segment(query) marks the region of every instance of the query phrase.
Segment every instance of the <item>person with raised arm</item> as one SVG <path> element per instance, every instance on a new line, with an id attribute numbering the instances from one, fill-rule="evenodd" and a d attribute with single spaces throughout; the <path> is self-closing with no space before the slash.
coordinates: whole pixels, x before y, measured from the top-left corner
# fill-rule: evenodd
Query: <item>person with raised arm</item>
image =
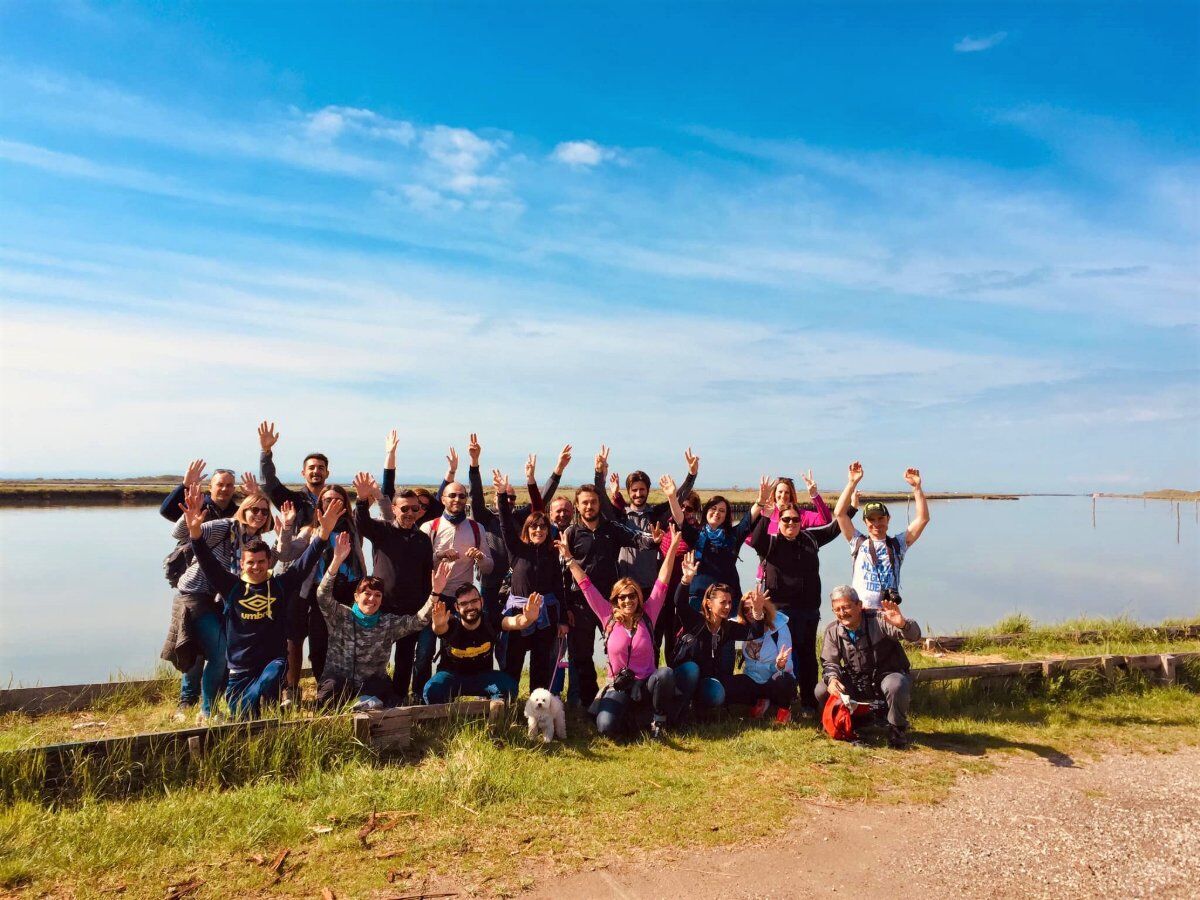
<path id="1" fill-rule="evenodd" d="M 509 562 L 497 514 L 487 506 L 480 470 L 480 459 L 482 450 L 477 433 L 470 433 L 468 440 L 468 453 L 470 462 L 468 473 L 471 517 L 485 529 L 484 540 L 493 563 L 492 571 L 480 574 L 480 588 L 484 601 L 485 613 L 493 625 L 497 625 L 502 611 L 501 591 L 509 570 Z M 532 497 L 538 491 L 535 483 L 529 487 Z M 527 462 L 526 468 L 527 474 L 531 468 Z"/>
<path id="2" fill-rule="evenodd" d="M 399 441 L 397 429 L 392 429 L 387 436 L 385 442 L 385 462 L 382 481 L 382 497 L 380 501 L 380 511 L 385 521 L 392 522 L 391 500 L 396 496 L 396 454 Z M 426 488 L 420 487 L 411 488 L 417 495 L 421 511 L 416 524 L 419 526 L 440 516 L 444 508 L 441 502 L 440 497 L 446 483 L 454 479 L 458 460 L 455 450 L 450 447 L 450 453 L 447 457 L 448 466 L 447 475 L 435 495 Z"/>
<path id="3" fill-rule="evenodd" d="M 727 584 L 715 582 L 706 587 L 699 612 L 689 603 L 690 585 L 699 568 L 693 552 L 682 556 L 682 577 L 674 596 L 676 615 L 681 627 L 670 662 L 675 674 L 676 685 L 684 709 L 690 702 L 701 716 L 721 706 L 726 702 L 726 687 L 734 673 L 736 641 L 745 640 L 750 632 L 746 623 L 730 618 L 734 603 L 731 589 Z M 755 591 L 747 596 L 752 605 L 759 602 Z"/>
<path id="4" fill-rule="evenodd" d="M 650 477 L 644 472 L 636 471 L 627 476 L 625 482 L 630 502 L 625 503 L 618 489 L 611 499 L 604 494 L 604 479 L 608 469 L 609 448 L 602 446 L 593 479 L 602 499 L 602 514 L 627 524 L 649 534 L 660 532 L 673 517 L 672 500 L 654 504 L 647 503 L 651 487 Z M 623 547 L 618 557 L 618 572 L 620 576 L 633 578 L 642 588 L 644 593 L 648 593 L 654 582 L 661 558 L 658 547 L 646 548 Z M 682 501 L 691 493 L 698 473 L 700 460 L 689 446 L 684 453 L 688 473 L 677 491 L 677 500 Z M 673 620 L 674 615 L 664 615 Z"/>
<path id="5" fill-rule="evenodd" d="M 715 495 L 703 504 L 699 525 L 694 526 L 685 522 L 682 527 L 685 540 L 695 553 L 699 569 L 691 584 L 690 602 L 693 608 L 698 610 L 704 593 L 708 586 L 716 581 L 728 584 L 735 596 L 741 596 L 740 577 L 737 571 L 738 554 L 751 529 L 759 517 L 761 507 L 767 504 L 769 495 L 769 483 L 765 476 L 760 479 L 759 497 L 751 508 L 735 526 L 732 520 L 732 511 L 728 500 L 723 495 Z"/>
<path id="6" fill-rule="evenodd" d="M 413 634 L 427 625 L 432 604 L 444 586 L 452 564 L 445 560 L 432 576 L 430 593 L 416 615 L 397 615 L 381 611 L 384 598 L 384 585 L 381 578 L 365 576 L 356 583 L 353 606 L 347 607 L 337 602 L 333 596 L 337 569 L 350 555 L 352 548 L 349 532 L 341 532 L 336 537 L 331 565 L 322 578 L 317 590 L 317 603 L 326 620 L 329 636 L 328 652 L 322 677 L 318 684 L 317 701 L 319 705 L 354 703 L 356 710 L 375 709 L 399 705 L 403 699 L 393 688 L 387 673 L 387 663 L 394 645 L 408 634 Z"/>
<path id="7" fill-rule="evenodd" d="M 593 484 L 583 484 L 575 492 L 576 522 L 568 527 L 562 536 L 569 546 L 572 558 L 580 563 L 591 582 L 603 596 L 609 595 L 618 578 L 617 557 L 622 547 L 651 547 L 657 545 L 654 537 L 624 524 L 602 517 L 599 493 Z M 592 662 L 595 640 L 600 624 L 580 590 L 575 588 L 568 596 L 568 610 L 571 626 L 568 638 L 572 677 L 578 680 L 578 700 L 585 706 L 591 705 L 599 689 L 595 668 Z"/>
<path id="8" fill-rule="evenodd" d="M 287 702 L 297 701 L 304 640 L 308 639 L 308 654 L 314 677 L 320 682 L 327 653 L 328 634 L 325 619 L 316 603 L 315 597 L 317 584 L 332 564 L 334 535 L 321 539 L 315 523 L 298 528 L 294 517 L 289 521 L 285 521 L 279 535 L 278 561 L 290 565 L 312 544 L 320 544 L 320 551 L 317 566 L 303 582 L 292 621 L 289 639 L 287 683 Z M 351 540 L 351 556 L 336 567 L 335 599 L 347 607 L 353 602 L 355 585 L 367 572 L 361 539 L 353 522 L 348 492 L 339 485 L 327 485 L 319 496 L 318 513 L 336 502 L 341 512 L 335 521 L 333 533 L 348 532 Z"/>
<path id="9" fill-rule="evenodd" d="M 207 511 L 207 522 L 233 517 L 238 505 L 234 498 L 235 492 L 235 473 L 232 469 L 220 468 L 215 470 L 210 480 L 208 493 L 204 498 L 204 505 Z M 181 508 L 186 492 L 192 485 L 197 484 L 203 479 L 206 463 L 205 459 L 195 459 L 189 463 L 181 483 L 167 495 L 160 506 L 160 516 L 174 523 L 181 518 Z"/>
<path id="10" fill-rule="evenodd" d="M 501 642 L 504 648 L 500 658 L 503 670 L 519 682 L 527 651 L 530 659 L 529 680 L 531 690 L 550 687 L 555 667 L 559 633 L 566 633 L 566 620 L 561 611 L 566 595 L 560 558 L 552 540 L 550 520 L 543 511 L 531 511 L 518 528 L 519 520 L 512 510 L 516 496 L 507 478 L 496 470 L 493 477 L 503 538 L 511 564 L 511 588 L 504 615 L 517 615 L 526 608 L 528 598 L 537 593 L 541 598 L 540 613 L 536 621 L 525 629 L 507 632 Z"/>
<path id="11" fill-rule="evenodd" d="M 178 580 L 169 630 L 160 657 L 182 672 L 180 703 L 174 718 L 181 722 L 199 700 L 198 722 L 205 723 L 210 717 L 226 677 L 226 659 L 218 592 L 203 572 L 191 549 L 187 523 L 181 520 L 175 524 L 172 537 L 187 544 L 190 563 Z M 233 517 L 203 521 L 202 539 L 225 569 L 233 573 L 239 572 L 242 547 L 272 530 L 270 502 L 249 473 L 244 473 L 243 486 L 246 495 Z M 199 493 L 198 481 L 192 481 L 186 493 Z M 207 517 L 209 508 L 206 499 L 201 503 Z"/>
<path id="12" fill-rule="evenodd" d="M 604 689 L 588 707 L 600 734 L 614 738 L 630 736 L 647 726 L 652 737 L 662 738 L 666 728 L 676 722 L 680 711 L 674 672 L 669 666 L 656 667 L 654 640 L 654 623 L 666 601 L 667 581 L 673 568 L 680 535 L 672 526 L 672 540 L 650 595 L 644 598 L 640 586 L 630 578 L 621 578 L 612 585 L 606 598 L 574 555 L 569 538 L 559 539 L 558 549 L 593 616 L 603 623 L 608 679 Z"/>
<path id="13" fill-rule="evenodd" d="M 743 672 L 732 676 L 725 684 L 727 701 L 732 704 L 744 704 L 751 707 L 751 718 L 762 718 L 775 705 L 775 722 L 782 725 L 791 721 L 791 706 L 797 694 L 797 683 L 794 673 L 792 640 L 786 613 L 776 610 L 768 593 L 754 591 L 756 602 L 748 602 L 749 595 L 743 598 L 739 611 L 739 619 L 747 624 L 749 634 L 743 644 Z"/>
<path id="14" fill-rule="evenodd" d="M 783 510 L 775 510 L 765 507 L 747 542 L 759 556 L 761 577 L 779 615 L 783 616 L 795 648 L 792 663 L 797 676 L 802 707 L 807 714 L 815 714 L 817 709 L 814 693 L 817 680 L 816 639 L 822 602 L 819 549 L 834 540 L 840 532 L 840 525 L 836 520 L 817 527 L 803 527 L 804 517 L 797 504 L 785 502 Z M 837 501 L 837 510 L 852 517 L 855 511 L 851 503 L 853 488 L 848 484 Z M 778 524 L 777 533 L 771 535 L 769 525 L 772 521 Z M 777 490 L 773 497 L 778 498 L 781 492 Z"/>
<path id="15" fill-rule="evenodd" d="M 915 506 L 915 516 L 905 530 L 889 535 L 890 514 L 885 504 L 879 501 L 869 501 L 861 508 L 866 534 L 855 529 L 850 520 L 849 507 L 839 502 L 839 510 L 835 510 L 835 518 L 842 534 L 850 544 L 852 561 L 852 584 L 866 609 L 879 609 L 883 599 L 899 600 L 900 594 L 900 569 L 910 546 L 918 540 L 929 522 L 929 511 L 919 470 L 911 467 L 904 471 L 904 479 L 912 487 Z M 848 483 L 843 495 L 857 490 L 863 478 L 863 466 L 856 460 L 848 468 Z"/>
<path id="16" fill-rule="evenodd" d="M 452 478 L 446 485 L 441 497 L 445 507 L 441 516 L 420 526 L 421 530 L 431 539 L 434 564 L 448 558 L 454 563 L 445 593 L 453 597 L 460 587 L 473 583 L 476 569 L 483 575 L 493 572 L 494 563 L 484 536 L 484 529 L 478 522 L 467 515 L 468 488 Z M 452 448 L 451 452 L 456 465 L 457 455 Z"/>
<path id="17" fill-rule="evenodd" d="M 263 702 L 276 702 L 287 663 L 287 641 L 288 621 L 300 587 L 316 566 L 323 546 L 333 532 L 334 524 L 343 511 L 340 500 L 330 504 L 318 514 L 319 541 L 314 541 L 292 568 L 280 575 L 271 575 L 271 551 L 262 540 L 252 540 L 241 547 L 240 576 L 227 571 L 203 537 L 204 511 L 199 489 L 194 487 L 185 499 L 183 516 L 198 564 L 205 577 L 222 597 L 222 611 L 228 669 L 225 697 L 233 716 L 258 715 Z"/>
<path id="18" fill-rule="evenodd" d="M 368 473 L 359 472 L 354 482 L 357 500 L 355 507 L 355 526 L 360 536 L 372 544 L 372 571 L 384 584 L 383 613 L 408 617 L 417 614 L 429 592 L 433 570 L 431 540 L 416 526 L 422 511 L 415 492 L 410 489 L 402 490 L 389 505 L 396 517 L 394 525 L 373 518 L 370 513 L 371 503 L 388 503 L 378 485 Z M 436 647 L 436 640 L 427 624 L 425 628 L 405 635 L 396 642 L 392 681 L 393 690 L 401 698 L 411 695 L 419 699 L 432 672 L 432 660 Z M 418 642 L 426 633 L 427 651 L 422 657 L 420 666 L 415 665 Z"/>
<path id="19" fill-rule="evenodd" d="M 258 435 L 260 446 L 260 478 L 266 492 L 276 507 L 281 509 L 284 502 L 290 501 L 295 507 L 302 523 L 306 523 L 311 520 L 329 475 L 329 462 L 326 455 L 316 452 L 310 453 L 304 459 L 301 472 L 305 487 L 301 492 L 293 491 L 279 482 L 273 457 L 273 448 L 280 438 L 273 423 L 264 420 L 258 427 Z"/>
<path id="20" fill-rule="evenodd" d="M 843 584 L 831 591 L 831 602 L 835 620 L 824 630 L 821 653 L 822 681 L 817 687 L 816 698 L 824 710 L 824 727 L 832 738 L 851 738 L 854 728 L 838 727 L 839 705 L 843 717 L 852 718 L 854 705 L 878 703 L 886 704 L 890 746 L 901 750 L 909 745 L 909 723 L 907 715 L 911 696 L 910 663 L 900 641 L 916 642 L 922 637 L 918 623 L 905 617 L 896 602 L 884 599 L 878 609 L 866 609 L 854 588 Z"/>
<path id="21" fill-rule="evenodd" d="M 455 611 L 453 615 L 443 597 L 434 602 L 431 615 L 433 631 L 439 636 L 441 643 L 439 669 L 425 687 L 424 695 L 426 704 L 447 703 L 459 696 L 481 696 L 493 701 L 513 701 L 517 694 L 519 682 L 504 672 L 493 669 L 493 656 L 500 631 L 520 631 L 534 626 L 540 614 L 542 599 L 536 592 L 530 595 L 523 610 L 516 614 L 502 618 L 498 629 L 488 623 L 483 614 L 482 598 L 475 586 L 468 583 L 457 588 L 453 600 Z"/>

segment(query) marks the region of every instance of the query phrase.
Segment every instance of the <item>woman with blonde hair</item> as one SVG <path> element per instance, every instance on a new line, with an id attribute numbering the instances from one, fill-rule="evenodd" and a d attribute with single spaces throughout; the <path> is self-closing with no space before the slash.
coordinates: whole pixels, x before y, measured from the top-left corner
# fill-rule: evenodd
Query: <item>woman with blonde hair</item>
<path id="1" fill-rule="evenodd" d="M 666 599 L 667 589 L 681 535 L 672 526 L 672 539 L 649 597 L 644 599 L 641 588 L 630 578 L 617 579 L 607 600 L 594 586 L 582 566 L 572 557 L 566 538 L 557 541 L 559 552 L 590 608 L 602 624 L 608 667 L 608 682 L 589 709 L 601 734 L 614 738 L 630 736 L 646 726 L 654 738 L 663 738 L 665 728 L 676 720 L 679 711 L 674 672 L 669 666 L 656 667 L 654 627 Z"/>
<path id="2" fill-rule="evenodd" d="M 208 720 L 226 679 L 226 652 L 222 613 L 215 590 L 194 558 L 176 585 L 178 591 L 173 604 L 171 626 L 161 656 L 184 672 L 191 671 L 196 660 L 203 659 L 203 667 L 200 673 L 200 710 L 197 718 L 200 724 Z M 244 473 L 242 487 L 246 494 L 232 518 L 204 522 L 201 527 L 201 538 L 224 568 L 235 574 L 240 573 L 241 549 L 252 540 L 259 539 L 273 529 L 269 500 L 250 473 Z M 188 538 L 188 523 L 181 517 L 171 535 L 178 541 Z"/>
<path id="3" fill-rule="evenodd" d="M 743 597 L 738 616 L 747 626 L 748 635 L 743 645 L 744 673 L 732 676 L 726 684 L 726 694 L 728 703 L 751 705 L 751 718 L 762 718 L 773 704 L 776 709 L 775 720 L 780 725 L 791 721 L 790 708 L 797 695 L 797 683 L 791 658 L 792 644 L 787 615 L 775 608 L 768 595 L 760 595 L 754 603 Z"/>

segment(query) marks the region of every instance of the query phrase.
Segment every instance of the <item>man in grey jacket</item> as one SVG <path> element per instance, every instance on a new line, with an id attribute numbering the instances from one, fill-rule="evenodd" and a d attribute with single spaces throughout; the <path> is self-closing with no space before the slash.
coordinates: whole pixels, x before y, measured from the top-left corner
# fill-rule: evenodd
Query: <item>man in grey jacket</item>
<path id="1" fill-rule="evenodd" d="M 911 696 L 910 664 L 900 641 L 918 641 L 922 634 L 917 622 L 906 619 L 896 602 L 884 599 L 879 610 L 865 609 L 854 588 L 843 584 L 830 593 L 835 620 L 824 631 L 821 652 L 822 682 L 816 686 L 815 695 L 819 709 L 823 709 L 831 693 L 858 702 L 871 702 L 881 699 L 886 702 L 890 746 L 899 750 L 909 745 L 907 712 Z"/>

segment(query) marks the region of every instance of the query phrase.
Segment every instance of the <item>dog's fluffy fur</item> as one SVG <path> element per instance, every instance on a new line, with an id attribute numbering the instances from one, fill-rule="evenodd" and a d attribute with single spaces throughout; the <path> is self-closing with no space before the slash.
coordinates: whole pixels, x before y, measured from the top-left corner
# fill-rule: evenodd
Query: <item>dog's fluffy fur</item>
<path id="1" fill-rule="evenodd" d="M 565 739 L 567 735 L 565 711 L 562 701 L 543 687 L 531 692 L 530 696 L 525 705 L 525 715 L 527 719 L 530 739 L 535 739 L 540 733 L 543 743 L 550 744 L 554 738 Z"/>

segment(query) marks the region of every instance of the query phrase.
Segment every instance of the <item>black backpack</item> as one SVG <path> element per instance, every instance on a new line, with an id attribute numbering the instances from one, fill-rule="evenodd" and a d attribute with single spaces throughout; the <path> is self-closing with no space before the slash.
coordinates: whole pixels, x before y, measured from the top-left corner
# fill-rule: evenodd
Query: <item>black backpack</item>
<path id="1" fill-rule="evenodd" d="M 163 562 L 164 576 L 172 588 L 177 587 L 179 580 L 196 558 L 189 541 L 185 540 L 180 542 L 165 558 Z"/>

